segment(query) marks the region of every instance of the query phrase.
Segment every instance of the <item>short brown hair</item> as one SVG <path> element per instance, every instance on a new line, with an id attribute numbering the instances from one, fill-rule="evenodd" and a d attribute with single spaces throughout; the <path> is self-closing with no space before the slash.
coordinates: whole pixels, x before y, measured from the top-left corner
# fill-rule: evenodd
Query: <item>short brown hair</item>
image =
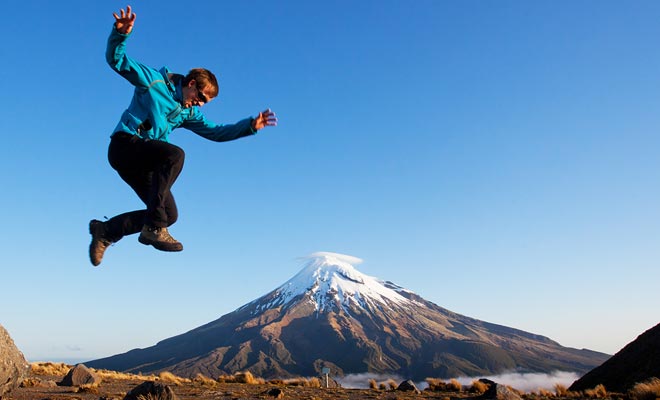
<path id="1" fill-rule="evenodd" d="M 199 88 L 208 90 L 210 96 L 215 98 L 218 94 L 219 90 L 219 86 L 216 78 L 214 74 L 210 71 L 206 69 L 202 68 L 195 68 L 190 70 L 183 80 L 183 85 L 187 85 L 190 81 L 195 80 Z"/>

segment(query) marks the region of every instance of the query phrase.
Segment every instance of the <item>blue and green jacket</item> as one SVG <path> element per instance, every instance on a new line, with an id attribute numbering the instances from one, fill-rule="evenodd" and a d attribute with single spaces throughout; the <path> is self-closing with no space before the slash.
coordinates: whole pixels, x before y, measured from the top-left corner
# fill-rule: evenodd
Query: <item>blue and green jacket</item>
<path id="1" fill-rule="evenodd" d="M 169 136 L 173 129 L 180 127 L 186 128 L 207 139 L 220 142 L 233 140 L 256 133 L 252 128 L 252 118 L 246 118 L 234 124 L 217 124 L 207 120 L 196 105 L 185 109 L 182 105 L 182 76 L 171 74 L 167 67 L 157 70 L 139 63 L 125 54 L 126 41 L 130 34 L 121 34 L 113 27 L 107 44 L 106 59 L 110 67 L 135 86 L 134 94 L 131 103 L 122 115 L 120 121 L 113 132 L 121 131 L 140 136 L 141 138 L 169 142 Z"/>

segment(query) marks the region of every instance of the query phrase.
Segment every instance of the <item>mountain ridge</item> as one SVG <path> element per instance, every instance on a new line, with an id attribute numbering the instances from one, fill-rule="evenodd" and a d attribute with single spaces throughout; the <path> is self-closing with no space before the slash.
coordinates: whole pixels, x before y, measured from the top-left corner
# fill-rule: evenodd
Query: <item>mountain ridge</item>
<path id="1" fill-rule="evenodd" d="M 593 388 L 600 384 L 604 385 L 608 391 L 624 393 L 637 384 L 654 377 L 660 377 L 660 323 L 640 335 L 604 363 L 590 371 L 572 384 L 570 390 L 578 391 Z"/>
<path id="2" fill-rule="evenodd" d="M 167 370 L 186 377 L 201 373 L 213 377 L 245 370 L 266 378 L 317 375 L 323 367 L 330 367 L 338 375 L 366 372 L 389 373 L 421 380 L 429 376 L 444 378 L 459 376 L 489 375 L 513 370 L 535 372 L 550 372 L 556 370 L 585 372 L 607 359 L 608 355 L 592 351 L 565 348 L 547 337 L 461 315 L 441 307 L 402 287 L 361 273 L 353 267 L 361 259 L 334 253 L 313 253 L 298 274 L 274 290 L 219 318 L 180 335 L 165 339 L 146 349 L 135 349 L 125 353 L 87 363 L 90 367 L 149 373 Z"/>

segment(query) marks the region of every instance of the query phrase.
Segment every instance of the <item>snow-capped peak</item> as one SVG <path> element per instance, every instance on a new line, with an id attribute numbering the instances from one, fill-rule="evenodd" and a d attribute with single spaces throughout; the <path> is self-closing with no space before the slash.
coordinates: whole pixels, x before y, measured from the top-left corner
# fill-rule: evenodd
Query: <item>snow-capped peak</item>
<path id="1" fill-rule="evenodd" d="M 378 279 L 359 272 L 354 266 L 362 262 L 359 258 L 342 254 L 326 252 L 318 252 L 302 258 L 307 262 L 299 273 L 276 290 L 278 305 L 286 304 L 298 296 L 305 295 L 313 302 L 317 311 L 323 311 L 338 306 L 345 308 L 353 303 L 361 307 L 398 304 L 406 303 L 410 301 Z"/>

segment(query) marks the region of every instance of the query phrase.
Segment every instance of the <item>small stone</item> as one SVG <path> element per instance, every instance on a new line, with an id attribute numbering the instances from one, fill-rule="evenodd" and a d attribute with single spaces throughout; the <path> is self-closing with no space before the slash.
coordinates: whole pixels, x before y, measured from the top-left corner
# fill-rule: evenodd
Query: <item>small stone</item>
<path id="1" fill-rule="evenodd" d="M 140 400 L 144 399 L 157 400 L 178 400 L 178 398 L 170 387 L 161 383 L 151 381 L 147 381 L 137 386 L 127 393 L 123 400 Z"/>

